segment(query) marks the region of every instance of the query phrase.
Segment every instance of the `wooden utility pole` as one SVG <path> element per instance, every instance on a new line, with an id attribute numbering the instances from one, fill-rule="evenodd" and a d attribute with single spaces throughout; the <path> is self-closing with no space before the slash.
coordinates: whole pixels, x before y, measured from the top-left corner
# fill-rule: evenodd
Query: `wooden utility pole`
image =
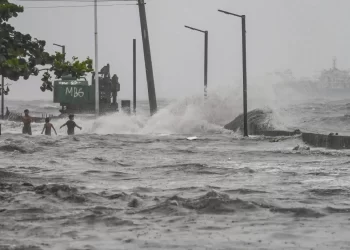
<path id="1" fill-rule="evenodd" d="M 151 54 L 149 36 L 147 22 L 145 7 L 145 3 L 144 0 L 138 0 L 139 11 L 140 17 L 141 29 L 143 44 L 144 56 L 146 72 L 148 89 L 149 102 L 150 106 L 150 111 L 151 115 L 155 114 L 157 111 L 157 105 L 155 87 L 154 82 L 154 78 Z"/>
<path id="2" fill-rule="evenodd" d="M 1 115 L 3 121 L 4 119 L 4 94 L 5 90 L 4 81 L 4 76 L 1 76 L 2 80 L 1 78 Z"/>

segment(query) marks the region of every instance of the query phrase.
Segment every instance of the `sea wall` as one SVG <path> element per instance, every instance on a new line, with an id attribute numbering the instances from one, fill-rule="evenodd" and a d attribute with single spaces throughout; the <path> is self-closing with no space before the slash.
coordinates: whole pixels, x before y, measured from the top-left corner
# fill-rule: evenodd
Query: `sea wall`
<path id="1" fill-rule="evenodd" d="M 291 131 L 277 130 L 270 124 L 269 120 L 269 116 L 270 112 L 266 112 L 262 110 L 255 110 L 248 112 L 248 135 L 261 135 L 274 137 L 279 136 L 290 136 L 301 135 L 302 140 L 307 144 L 314 147 L 322 147 L 332 149 L 350 149 L 350 136 L 335 135 L 332 133 L 328 135 L 315 133 L 304 133 L 299 130 Z M 236 132 L 238 131 L 242 131 L 243 127 L 243 116 L 241 115 L 223 127 Z"/>
<path id="2" fill-rule="evenodd" d="M 324 147 L 334 149 L 350 149 L 350 136 L 333 135 L 333 134 L 328 135 L 311 133 L 302 133 L 302 138 L 304 142 L 312 146 L 317 147 Z"/>

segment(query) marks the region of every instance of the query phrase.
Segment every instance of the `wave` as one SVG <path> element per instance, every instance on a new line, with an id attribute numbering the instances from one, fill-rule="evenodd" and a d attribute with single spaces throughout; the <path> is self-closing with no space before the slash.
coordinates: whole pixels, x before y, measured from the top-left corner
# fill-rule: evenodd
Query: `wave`
<path id="1" fill-rule="evenodd" d="M 53 195 L 63 200 L 68 201 L 74 202 L 81 203 L 85 202 L 87 200 L 85 196 L 81 194 L 79 194 L 76 188 L 63 184 L 49 184 L 47 185 L 46 184 L 35 187 L 34 190 L 36 194 Z"/>
<path id="2" fill-rule="evenodd" d="M 170 174 L 176 172 L 184 172 L 188 174 L 201 175 L 222 175 L 238 173 L 236 172 L 238 171 L 231 169 L 214 167 L 203 164 L 197 163 L 185 163 L 187 164 L 182 164 L 166 165 L 154 167 L 153 166 L 152 170 L 156 168 L 161 169 L 165 171 L 165 174 Z"/>
<path id="3" fill-rule="evenodd" d="M 326 211 L 331 214 L 336 213 L 350 213 L 350 208 L 338 208 L 332 207 L 328 207 L 327 206 Z"/>
<path id="4" fill-rule="evenodd" d="M 308 193 L 319 196 L 331 196 L 342 195 L 349 196 L 350 194 L 350 193 L 348 189 L 341 189 L 337 188 L 339 189 L 314 189 L 308 190 L 304 193 Z"/>
<path id="5" fill-rule="evenodd" d="M 291 214 L 295 217 L 319 218 L 327 215 L 325 214 L 310 208 L 302 207 L 289 207 L 285 208 L 267 204 L 263 204 L 252 201 L 252 202 L 239 199 L 238 198 L 234 199 L 230 198 L 229 195 L 217 192 L 213 190 L 197 198 L 184 198 L 177 196 L 178 195 L 168 198 L 162 202 L 159 201 L 158 204 L 134 211 L 131 213 L 152 214 L 183 215 L 195 212 L 198 214 L 228 214 L 252 212 L 258 212 L 262 209 L 267 209 L 272 213 L 276 213 Z"/>
<path id="6" fill-rule="evenodd" d="M 13 144 L 8 144 L 10 145 L 6 145 L 0 146 L 0 151 L 10 152 L 14 152 L 17 151 L 21 153 L 25 153 L 29 152 L 25 149 L 17 145 Z"/>
<path id="7" fill-rule="evenodd" d="M 10 245 L 0 245 L 0 249 L 3 250 L 42 250 L 42 248 L 38 247 L 39 246 L 29 245 L 19 245 L 13 246 L 12 244 Z"/>
<path id="8" fill-rule="evenodd" d="M 149 115 L 149 111 L 144 109 L 138 109 L 136 115 L 128 115 L 122 112 L 102 116 L 97 119 L 86 119 L 84 116 L 77 114 L 75 119 L 76 123 L 83 127 L 83 131 L 77 130 L 76 134 L 86 133 L 93 134 L 186 134 L 190 135 L 199 134 L 213 134 L 232 133 L 222 128 L 225 124 L 235 118 L 242 110 L 242 103 L 236 101 L 237 90 L 231 88 L 230 91 L 213 91 L 205 101 L 202 95 L 183 98 L 169 103 L 159 110 L 156 114 L 151 117 Z M 20 127 L 14 127 L 14 124 L 4 122 L 5 127 L 4 132 L 19 132 Z M 33 135 L 40 135 L 40 125 L 33 124 Z M 66 119 L 59 119 L 52 122 L 57 127 L 64 123 Z M 45 103 L 40 105 L 46 106 L 49 104 Z M 18 105 L 23 107 L 24 103 Z"/>
<path id="9" fill-rule="evenodd" d="M 139 106 L 136 115 L 128 115 L 122 112 L 102 116 L 97 119 L 88 119 L 81 115 L 76 114 L 76 122 L 83 127 L 83 131 L 77 130 L 76 134 L 154 134 L 179 134 L 184 135 L 217 134 L 233 134 L 222 127 L 230 122 L 243 112 L 243 103 L 239 83 L 233 87 L 225 86 L 212 90 L 205 101 L 202 95 L 182 97 L 177 100 L 165 103 L 151 118 L 145 101 Z M 349 111 L 349 101 L 332 101 L 311 99 L 297 92 L 275 92 L 273 80 L 268 78 L 254 79 L 248 94 L 248 110 L 253 110 L 257 108 L 272 110 L 270 124 L 277 129 L 299 129 L 307 131 L 350 133 L 346 126 L 350 118 L 346 115 Z M 20 124 L 4 122 L 4 132 L 15 133 L 20 133 Z M 29 104 L 34 107 L 38 106 L 37 111 L 55 109 L 55 105 L 48 103 L 33 102 Z M 42 124 L 33 124 L 33 134 L 40 135 Z M 56 127 L 62 125 L 66 120 L 60 119 L 53 122 Z M 21 109 L 25 106 L 24 102 L 19 104 Z M 65 130 L 60 130 L 60 134 L 65 134 Z"/>

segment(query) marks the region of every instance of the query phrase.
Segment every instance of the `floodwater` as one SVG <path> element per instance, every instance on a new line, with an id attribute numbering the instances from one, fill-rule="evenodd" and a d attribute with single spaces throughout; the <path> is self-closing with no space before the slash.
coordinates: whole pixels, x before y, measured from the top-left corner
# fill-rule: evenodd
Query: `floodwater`
<path id="1" fill-rule="evenodd" d="M 118 114 L 100 118 L 95 121 L 77 117 L 76 122 L 84 128 L 74 136 L 67 137 L 63 128 L 58 136 L 48 137 L 40 135 L 42 124 L 33 124 L 34 136 L 24 136 L 20 134 L 20 124 L 4 122 L 0 145 L 0 249 L 58 249 L 81 250 L 99 249 L 103 250 L 132 249 L 350 249 L 348 233 L 350 229 L 350 168 L 350 152 L 307 147 L 298 137 L 273 139 L 261 137 L 242 138 L 239 134 L 221 129 L 230 111 L 218 111 L 217 107 L 201 108 L 202 103 L 195 101 L 166 106 L 154 117 Z M 347 133 L 346 117 L 347 102 L 322 102 L 290 106 L 285 113 L 276 113 L 277 124 L 282 127 L 294 127 L 304 121 L 302 129 Z M 58 128 L 64 120 L 53 123 Z M 197 136 L 195 140 L 186 140 L 191 136 Z"/>

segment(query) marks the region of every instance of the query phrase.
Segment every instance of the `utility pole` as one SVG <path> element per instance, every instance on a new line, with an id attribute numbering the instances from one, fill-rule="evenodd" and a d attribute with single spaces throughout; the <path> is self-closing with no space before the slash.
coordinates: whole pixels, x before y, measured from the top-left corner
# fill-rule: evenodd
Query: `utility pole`
<path id="1" fill-rule="evenodd" d="M 4 83 L 4 76 L 1 76 L 1 116 L 3 121 L 4 119 L 4 94 L 5 90 Z"/>
<path id="2" fill-rule="evenodd" d="M 248 125 L 247 104 L 247 68 L 246 63 L 247 65 L 246 54 L 246 16 L 244 15 L 238 15 L 227 11 L 219 10 L 218 11 L 220 12 L 228 15 L 235 16 L 241 18 L 242 24 L 242 54 L 243 74 L 243 108 L 244 114 L 243 112 L 244 118 L 244 136 L 248 138 Z"/>
<path id="3" fill-rule="evenodd" d="M 94 0 L 94 26 L 95 32 L 94 30 L 95 38 L 95 114 L 97 118 L 99 115 L 99 103 L 100 99 L 99 94 L 99 80 L 98 61 L 98 32 L 97 13 L 97 0 Z"/>
<path id="4" fill-rule="evenodd" d="M 133 39 L 133 111 L 135 115 L 136 113 L 136 79 L 137 81 L 136 76 L 137 76 L 136 71 L 137 70 L 136 65 L 136 39 Z"/>
<path id="5" fill-rule="evenodd" d="M 246 48 L 246 28 L 245 15 L 242 15 L 242 51 L 243 71 L 243 96 L 244 116 L 244 136 L 247 137 L 248 137 L 248 130 L 247 105 L 247 71 Z"/>
<path id="6" fill-rule="evenodd" d="M 204 44 L 204 97 L 206 100 L 207 96 L 207 92 L 208 74 L 208 35 L 208 31 L 206 31 L 195 28 L 188 26 L 185 25 L 185 29 L 186 28 L 203 33 L 204 33 L 205 37 Z"/>
<path id="7" fill-rule="evenodd" d="M 207 96 L 207 92 L 208 78 L 208 31 L 205 31 L 205 52 L 204 69 L 204 97 L 206 100 Z"/>
<path id="8" fill-rule="evenodd" d="M 146 72 L 148 89 L 149 102 L 150 106 L 150 111 L 151 115 L 155 114 L 157 111 L 157 105 L 155 88 L 154 79 L 153 69 L 151 55 L 149 36 L 147 22 L 145 6 L 145 4 L 144 0 L 138 0 L 141 27 L 141 31 L 143 43 L 144 56 Z"/>

